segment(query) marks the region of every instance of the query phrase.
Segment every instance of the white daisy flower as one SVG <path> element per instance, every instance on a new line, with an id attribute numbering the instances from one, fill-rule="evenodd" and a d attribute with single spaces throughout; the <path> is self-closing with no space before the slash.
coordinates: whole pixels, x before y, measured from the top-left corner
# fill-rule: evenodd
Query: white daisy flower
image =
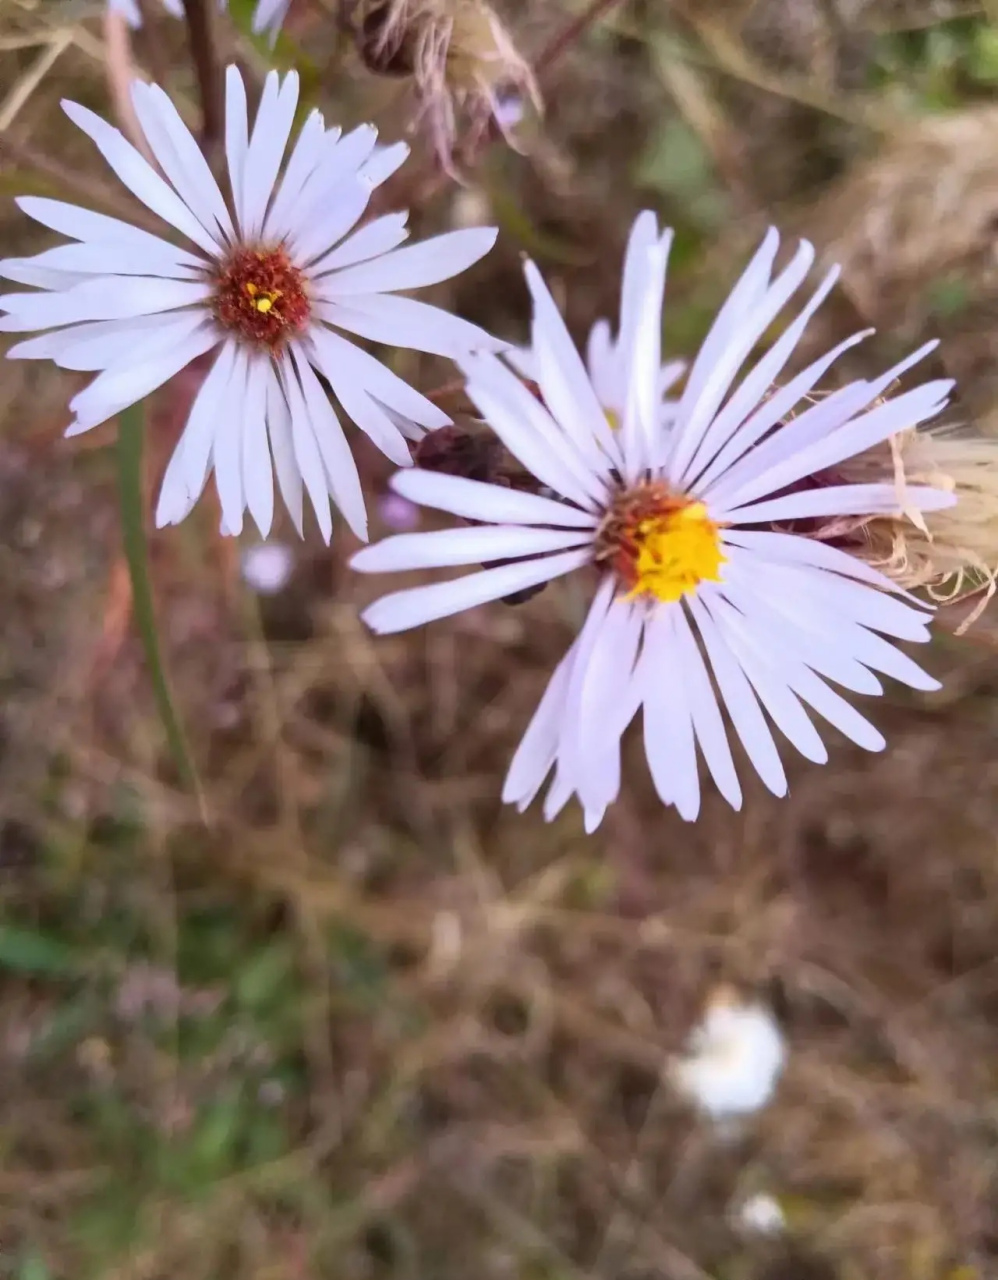
<path id="1" fill-rule="evenodd" d="M 525 808 L 555 767 L 544 813 L 550 819 L 576 791 L 592 831 L 620 788 L 620 735 L 641 707 L 646 755 L 659 796 L 691 821 L 699 811 L 698 747 L 719 790 L 736 809 L 743 800 L 721 708 L 766 786 L 783 795 L 788 784 L 767 715 L 805 757 L 823 763 L 828 755 L 807 706 L 870 751 L 882 748 L 885 740 L 827 681 L 859 693 L 881 693 L 878 671 L 925 690 L 937 684 L 882 636 L 927 640 L 930 613 L 862 561 L 807 535 L 815 518 L 901 510 L 895 485 L 835 482 L 835 464 L 939 413 L 952 383 L 935 381 L 885 402 L 885 391 L 932 343 L 874 380 L 855 382 L 812 402 L 808 395 L 839 355 L 865 335 L 850 338 L 784 384 L 776 383 L 808 321 L 835 281 L 834 270 L 778 340 L 735 382 L 740 367 L 810 270 L 814 249 L 803 243 L 786 269 L 772 277 L 779 236 L 771 230 L 725 303 L 689 371 L 670 426 L 663 425 L 660 394 L 661 317 L 669 233 L 660 236 L 653 214 L 642 214 L 632 236 L 645 247 L 627 281 L 614 360 L 619 362 L 624 409 L 619 431 L 611 429 L 603 403 L 535 266 L 525 268 L 534 306 L 532 341 L 540 399 L 491 353 L 464 359 L 469 396 L 512 454 L 554 498 L 417 470 L 394 478 L 395 491 L 417 502 L 476 521 L 475 527 L 392 537 L 354 557 L 357 570 L 377 572 L 507 561 L 455 580 L 396 592 L 373 604 L 363 616 L 376 633 L 397 632 L 586 568 L 598 583 L 584 626 L 550 682 L 507 775 L 503 799 Z M 933 510 L 952 504 L 952 495 L 922 486 L 906 487 L 903 510 Z M 774 531 L 773 522 L 791 523 L 799 532 Z"/>
<path id="2" fill-rule="evenodd" d="M 446 280 L 481 258 L 495 242 L 494 228 L 454 231 L 406 248 L 406 213 L 382 215 L 356 230 L 373 190 L 397 168 L 409 151 L 403 143 L 375 151 L 376 129 L 366 124 L 346 134 L 327 129 L 318 111 L 308 117 L 280 174 L 298 100 L 298 75 L 269 73 L 251 132 L 242 77 L 230 66 L 226 83 L 226 152 L 231 199 L 227 204 L 189 130 L 162 89 L 137 82 L 132 86 L 133 105 L 163 177 L 114 128 L 81 105 L 64 101 L 65 112 L 93 141 L 128 190 L 190 243 L 184 248 L 114 218 L 51 199 L 23 198 L 17 202 L 30 217 L 74 240 L 28 259 L 0 260 L 0 275 L 36 289 L 0 297 L 0 332 L 50 331 L 11 348 L 9 357 L 51 359 L 64 368 L 100 373 L 69 405 L 75 415 L 67 435 L 88 431 L 146 396 L 199 356 L 218 348 L 164 477 L 156 517 L 158 526 L 186 517 L 214 469 L 227 534 L 240 533 L 246 508 L 265 537 L 273 517 L 273 473 L 299 533 L 303 526 L 302 491 L 307 491 L 326 541 L 331 534 L 330 494 L 357 536 L 366 538 L 366 514 L 357 471 L 342 429 L 317 373 L 327 380 L 344 411 L 393 462 L 409 465 L 407 440 L 451 421 L 437 407 L 339 332 L 449 357 L 499 345 L 482 330 L 437 308 L 394 293 Z"/>
<path id="3" fill-rule="evenodd" d="M 717 992 L 709 1004 L 702 1020 L 691 1035 L 687 1054 L 672 1065 L 670 1075 L 677 1088 L 714 1120 L 723 1121 L 757 1112 L 770 1101 L 785 1065 L 786 1049 L 783 1035 L 772 1013 L 760 1004 L 742 1004 L 724 987 Z"/>
<path id="4" fill-rule="evenodd" d="M 252 23 L 252 31 L 257 34 L 266 33 L 275 39 L 290 5 L 290 0 L 258 0 Z M 138 0 L 108 0 L 108 9 L 122 15 L 129 26 L 136 28 L 141 27 L 142 15 Z M 183 0 L 160 0 L 163 7 L 173 16 L 178 18 L 183 16 Z M 226 8 L 226 0 L 219 0 L 219 9 Z"/>

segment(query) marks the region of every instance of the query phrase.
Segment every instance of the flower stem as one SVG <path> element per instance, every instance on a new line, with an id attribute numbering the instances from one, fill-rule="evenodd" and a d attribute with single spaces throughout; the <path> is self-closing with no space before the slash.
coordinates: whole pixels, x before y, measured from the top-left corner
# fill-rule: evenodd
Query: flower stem
<path id="1" fill-rule="evenodd" d="M 213 158 L 222 141 L 224 130 L 224 99 L 222 74 L 216 47 L 211 0 L 184 0 L 189 43 L 199 90 L 202 112 L 202 143 L 209 160 Z"/>
<path id="2" fill-rule="evenodd" d="M 144 526 L 144 508 L 142 474 L 142 453 L 145 424 L 141 404 L 124 410 L 119 416 L 118 439 L 118 475 L 123 544 L 131 582 L 134 615 L 139 631 L 159 713 L 182 784 L 196 798 L 202 819 L 207 824 L 207 812 L 203 791 L 182 725 L 173 703 L 161 655 L 148 564 L 148 549 Z"/>
<path id="3" fill-rule="evenodd" d="M 574 45 L 589 27 L 599 20 L 622 0 L 591 0 L 590 4 L 558 31 L 539 53 L 534 61 L 533 68 L 538 79 L 554 65 L 568 49 Z"/>

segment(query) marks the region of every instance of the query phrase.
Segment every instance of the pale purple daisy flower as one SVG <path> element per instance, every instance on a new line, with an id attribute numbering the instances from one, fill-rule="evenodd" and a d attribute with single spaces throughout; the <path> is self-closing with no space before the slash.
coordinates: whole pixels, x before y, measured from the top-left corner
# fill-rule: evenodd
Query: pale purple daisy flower
<path id="1" fill-rule="evenodd" d="M 929 344 L 875 380 L 854 382 L 816 400 L 809 395 L 838 356 L 865 335 L 851 337 L 782 385 L 776 382 L 837 274 L 833 270 L 775 343 L 736 375 L 813 265 L 813 248 L 804 242 L 786 268 L 772 276 L 779 236 L 771 230 L 725 302 L 690 369 L 670 423 L 664 425 L 661 404 L 661 319 L 669 237 L 644 213 L 634 234 L 647 244 L 630 275 L 616 351 L 625 406 L 617 431 L 534 264 L 525 267 L 534 306 L 532 342 L 541 399 L 492 353 L 463 359 L 469 396 L 512 454 L 554 498 L 417 469 L 395 477 L 394 489 L 411 500 L 475 521 L 475 526 L 392 537 L 356 555 L 353 566 L 367 573 L 508 561 L 454 580 L 394 592 L 367 608 L 364 618 L 377 633 L 399 632 L 582 569 L 594 570 L 598 585 L 580 633 L 557 668 L 513 760 L 502 797 L 524 809 L 555 768 L 544 811 L 549 820 L 576 792 L 592 831 L 620 789 L 620 736 L 641 708 L 646 756 L 659 797 L 691 821 L 699 812 L 698 747 L 719 790 L 736 809 L 743 801 L 722 709 L 768 789 L 784 795 L 787 779 L 767 716 L 805 757 L 823 763 L 828 754 L 809 713 L 814 710 L 865 749 L 882 749 L 885 739 L 827 681 L 859 693 L 880 694 L 879 671 L 921 690 L 938 685 L 885 637 L 926 641 L 931 613 L 858 558 L 800 533 L 773 530 L 774 521 L 806 530 L 816 518 L 902 512 L 902 495 L 889 483 L 844 485 L 833 477 L 837 464 L 939 413 L 953 384 L 936 380 L 884 402 L 889 386 L 935 344 Z M 931 511 L 952 504 L 953 495 L 923 486 L 906 486 L 903 511 Z"/>
<path id="2" fill-rule="evenodd" d="M 185 249 L 124 222 L 58 201 L 26 197 L 17 202 L 30 217 L 75 240 L 28 259 L 0 260 L 0 275 L 38 290 L 0 295 L 0 332 L 51 331 L 12 347 L 9 357 L 51 359 L 68 369 L 100 372 L 69 404 L 75 416 L 66 434 L 83 433 L 142 399 L 199 356 L 218 348 L 163 480 L 156 516 L 160 527 L 186 517 L 214 469 L 226 534 L 238 534 L 247 508 L 265 537 L 273 521 L 273 474 L 299 533 L 305 488 L 327 542 L 332 529 L 330 494 L 356 535 L 366 538 L 366 514 L 358 473 L 340 423 L 316 373 L 326 378 L 345 413 L 399 466 L 410 462 L 407 440 L 451 421 L 446 414 L 337 330 L 378 342 L 452 357 L 499 345 L 482 330 L 436 307 L 394 294 L 450 278 L 481 258 L 494 244 L 495 229 L 467 228 L 399 249 L 407 236 L 405 212 L 378 217 L 355 231 L 374 189 L 406 159 L 406 145 L 375 149 L 376 129 L 366 124 L 341 137 L 314 110 L 305 122 L 279 178 L 298 100 L 298 75 L 269 73 L 252 132 L 242 78 L 233 66 L 227 73 L 226 151 L 231 199 L 227 204 L 191 134 L 163 90 L 137 82 L 131 88 L 137 117 L 165 179 L 113 127 L 82 106 L 65 101 L 66 114 L 91 138 L 128 189 L 192 245 Z"/>
<path id="3" fill-rule="evenodd" d="M 272 39 L 276 37 L 290 5 L 290 0 L 257 0 L 252 23 L 252 31 L 258 34 L 266 32 Z M 141 26 L 142 15 L 138 0 L 108 0 L 108 9 L 123 16 L 128 25 L 134 28 Z M 163 7 L 174 17 L 183 17 L 183 0 L 160 0 Z M 219 0 L 219 9 L 226 8 L 226 0 Z"/>

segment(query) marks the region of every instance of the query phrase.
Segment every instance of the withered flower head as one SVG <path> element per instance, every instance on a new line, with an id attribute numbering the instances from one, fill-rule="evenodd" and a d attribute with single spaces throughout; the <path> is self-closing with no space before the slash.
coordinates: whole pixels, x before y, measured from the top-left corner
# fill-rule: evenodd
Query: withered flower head
<path id="1" fill-rule="evenodd" d="M 346 18 L 364 63 L 377 74 L 412 76 L 421 114 L 442 164 L 451 173 L 457 151 L 463 158 L 473 154 L 487 130 L 496 126 L 510 142 L 510 101 L 529 100 L 539 107 L 539 97 L 533 74 L 495 12 L 484 0 L 345 0 Z"/>

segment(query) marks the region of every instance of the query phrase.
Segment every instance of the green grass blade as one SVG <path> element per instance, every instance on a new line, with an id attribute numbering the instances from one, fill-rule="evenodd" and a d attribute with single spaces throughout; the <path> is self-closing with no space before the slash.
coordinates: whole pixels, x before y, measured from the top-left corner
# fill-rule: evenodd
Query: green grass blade
<path id="1" fill-rule="evenodd" d="M 138 627 L 159 713 L 182 784 L 197 798 L 202 819 L 207 820 L 204 795 L 186 736 L 172 698 L 160 649 L 148 564 L 148 549 L 145 531 L 142 474 L 142 454 L 144 430 L 144 411 L 140 404 L 124 410 L 118 417 L 118 467 L 120 506 L 124 549 L 130 573 L 134 614 Z"/>

